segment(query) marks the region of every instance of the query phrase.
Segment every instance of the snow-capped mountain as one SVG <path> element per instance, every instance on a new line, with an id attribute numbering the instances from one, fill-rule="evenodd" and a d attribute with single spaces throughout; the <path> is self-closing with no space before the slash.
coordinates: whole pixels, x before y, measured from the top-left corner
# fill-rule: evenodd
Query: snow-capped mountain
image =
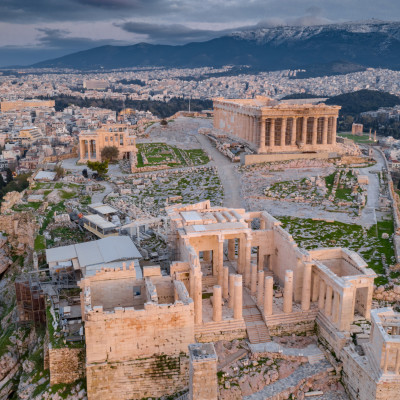
<path id="1" fill-rule="evenodd" d="M 336 70 L 341 70 L 340 65 L 344 65 L 343 71 L 350 72 L 348 66 L 356 66 L 356 68 L 377 67 L 400 69 L 400 22 L 385 22 L 373 20 L 371 21 L 313 26 L 281 26 L 272 28 L 248 29 L 208 41 L 188 43 L 182 46 L 154 45 L 142 43 L 131 46 L 104 46 L 72 54 L 59 58 L 35 64 L 34 67 L 63 67 L 83 69 L 104 68 L 117 68 L 135 66 L 195 67 L 204 66 L 247 65 L 256 70 L 273 70 L 317 67 L 319 73 L 328 73 L 334 63 Z"/>

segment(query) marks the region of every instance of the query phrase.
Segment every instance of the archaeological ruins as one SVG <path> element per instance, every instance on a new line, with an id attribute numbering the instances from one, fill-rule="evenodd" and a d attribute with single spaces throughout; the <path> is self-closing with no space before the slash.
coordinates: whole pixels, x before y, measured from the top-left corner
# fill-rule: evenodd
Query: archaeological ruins
<path id="1" fill-rule="evenodd" d="M 337 106 L 328 106 L 324 104 L 288 104 L 264 97 L 259 96 L 254 99 L 231 99 L 217 98 L 213 99 L 214 115 L 214 128 L 225 132 L 245 142 L 258 154 L 271 153 L 315 152 L 328 151 L 333 151 L 336 145 L 336 130 L 338 114 L 341 107 Z"/>
<path id="2" fill-rule="evenodd" d="M 217 366 L 218 360 L 213 343 L 223 340 L 247 339 L 254 356 L 258 354 L 257 346 L 269 344 L 271 336 L 312 335 L 316 332 L 329 357 L 343 363 L 343 383 L 352 398 L 362 400 L 395 398 L 400 388 L 400 315 L 389 308 L 371 310 L 375 274 L 357 253 L 343 248 L 325 248 L 308 251 L 299 248 L 289 233 L 283 229 L 280 222 L 266 212 L 247 212 L 243 209 L 211 207 L 209 200 L 191 205 L 175 205 L 167 207 L 170 226 L 168 241 L 172 258 L 169 275 L 164 275 L 156 264 L 135 269 L 134 264 L 103 268 L 81 279 L 81 311 L 85 326 L 87 390 L 89 399 L 137 399 L 184 393 L 180 399 L 212 400 L 218 398 Z M 352 342 L 350 327 L 357 315 L 372 321 L 371 335 L 362 343 L 362 355 Z M 245 398 L 255 400 L 275 397 L 265 397 L 262 390 Z"/>
<path id="3" fill-rule="evenodd" d="M 125 124 L 111 125 L 105 125 L 94 131 L 88 131 L 79 135 L 79 152 L 80 156 L 79 163 L 85 163 L 88 161 L 102 161 L 101 153 L 104 147 L 116 147 L 119 151 L 118 159 L 127 159 L 136 162 L 136 155 L 137 151 L 136 144 L 136 137 L 129 129 L 129 125 Z"/>

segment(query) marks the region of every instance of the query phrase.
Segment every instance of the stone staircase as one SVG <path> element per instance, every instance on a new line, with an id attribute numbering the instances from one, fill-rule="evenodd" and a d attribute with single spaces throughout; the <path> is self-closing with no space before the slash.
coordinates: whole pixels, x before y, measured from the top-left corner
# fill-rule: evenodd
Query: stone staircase
<path id="1" fill-rule="evenodd" d="M 195 335 L 208 334 L 219 332 L 226 332 L 246 329 L 246 325 L 245 325 L 242 320 L 229 319 L 231 320 L 227 320 L 219 322 L 213 322 L 205 323 L 201 325 L 195 325 L 194 331 Z"/>
<path id="2" fill-rule="evenodd" d="M 331 374 L 334 369 L 328 361 L 320 361 L 314 365 L 307 363 L 302 365 L 286 378 L 279 380 L 265 387 L 260 391 L 252 394 L 243 398 L 245 400 L 280 400 L 289 398 L 290 394 L 294 393 L 304 382 L 320 379 Z"/>
<path id="3" fill-rule="evenodd" d="M 284 313 L 276 314 L 266 317 L 267 321 L 267 325 L 287 324 L 315 320 L 318 313 L 318 308 L 314 308 L 306 312 L 302 311 L 298 312 L 294 312 L 286 314 Z"/>
<path id="4" fill-rule="evenodd" d="M 243 308 L 243 318 L 245 322 L 248 336 L 249 338 L 249 342 L 253 344 L 266 342 L 271 340 L 267 327 L 264 322 L 261 314 L 256 305 L 245 305 Z"/>

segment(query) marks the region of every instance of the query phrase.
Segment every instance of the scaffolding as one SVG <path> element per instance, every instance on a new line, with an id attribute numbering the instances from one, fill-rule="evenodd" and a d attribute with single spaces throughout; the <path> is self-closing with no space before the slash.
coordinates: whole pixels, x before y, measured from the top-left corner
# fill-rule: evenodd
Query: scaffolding
<path id="1" fill-rule="evenodd" d="M 56 273 L 50 274 L 50 269 L 44 269 L 31 271 L 22 278 L 15 282 L 16 296 L 19 319 L 19 323 L 32 322 L 36 325 L 46 324 L 46 296 L 51 302 L 54 309 L 59 308 L 60 292 L 62 289 L 75 288 L 77 287 L 75 274 L 73 270 L 71 271 L 61 267 Z"/>
<path id="2" fill-rule="evenodd" d="M 46 322 L 46 307 L 44 294 L 39 285 L 32 285 L 29 280 L 25 281 L 21 281 L 15 282 L 16 296 L 19 318 L 19 322 L 32 322 L 36 325 L 44 325 Z"/>

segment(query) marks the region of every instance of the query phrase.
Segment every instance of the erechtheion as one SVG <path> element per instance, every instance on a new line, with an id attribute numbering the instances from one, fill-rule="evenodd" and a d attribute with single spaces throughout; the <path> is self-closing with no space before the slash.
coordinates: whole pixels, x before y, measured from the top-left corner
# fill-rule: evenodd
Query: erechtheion
<path id="1" fill-rule="evenodd" d="M 135 160 L 137 151 L 136 144 L 136 136 L 130 131 L 130 125 L 124 124 L 105 125 L 94 131 L 87 131 L 79 135 L 79 152 L 80 156 L 79 163 L 85 163 L 88 161 L 102 161 L 101 153 L 104 147 L 116 147 L 119 151 L 119 159 Z"/>

